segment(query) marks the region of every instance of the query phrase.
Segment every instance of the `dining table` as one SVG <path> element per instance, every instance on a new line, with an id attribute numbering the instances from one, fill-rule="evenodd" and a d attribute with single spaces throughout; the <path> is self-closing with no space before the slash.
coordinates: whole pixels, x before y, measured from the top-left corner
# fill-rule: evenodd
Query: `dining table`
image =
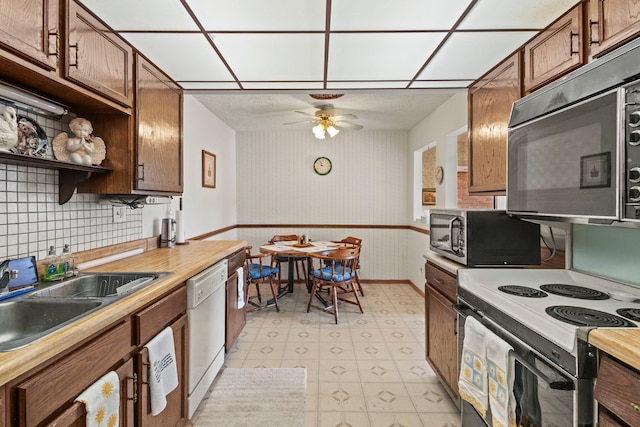
<path id="1" fill-rule="evenodd" d="M 296 240 L 290 241 L 281 241 L 262 245 L 259 249 L 261 253 L 269 254 L 275 256 L 286 257 L 288 261 L 287 287 L 279 288 L 278 298 L 294 291 L 294 274 L 295 262 L 300 259 L 307 259 L 307 273 L 310 274 L 311 263 L 310 260 L 310 254 L 314 253 L 325 254 L 337 249 L 343 244 L 330 241 L 310 241 L 307 243 L 301 243 Z M 312 285 L 311 279 L 307 276 L 307 289 L 310 293 Z M 267 305 L 274 302 L 268 301 Z"/>

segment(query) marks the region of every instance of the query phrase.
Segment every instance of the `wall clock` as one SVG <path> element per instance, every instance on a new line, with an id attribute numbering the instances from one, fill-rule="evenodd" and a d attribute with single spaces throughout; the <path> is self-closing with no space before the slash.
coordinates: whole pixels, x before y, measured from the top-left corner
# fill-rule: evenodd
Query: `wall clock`
<path id="1" fill-rule="evenodd" d="M 326 175 L 330 172 L 332 168 L 332 164 L 330 160 L 326 157 L 319 157 L 314 161 L 313 166 L 314 170 L 317 174 L 322 175 Z"/>
<path id="2" fill-rule="evenodd" d="M 441 166 L 439 166 L 435 168 L 434 175 L 435 181 L 437 184 L 441 184 L 443 181 L 443 167 Z"/>

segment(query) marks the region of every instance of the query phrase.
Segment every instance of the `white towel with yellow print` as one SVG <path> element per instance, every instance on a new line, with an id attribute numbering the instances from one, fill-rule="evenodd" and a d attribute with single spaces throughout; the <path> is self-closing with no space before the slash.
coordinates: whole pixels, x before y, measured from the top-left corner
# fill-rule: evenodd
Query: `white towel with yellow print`
<path id="1" fill-rule="evenodd" d="M 508 356 L 513 349 L 510 345 L 490 331 L 487 331 L 486 340 L 486 351 L 488 383 L 489 405 L 491 410 L 493 427 L 516 427 L 515 412 L 515 398 L 513 394 L 514 376 L 514 359 Z"/>
<path id="2" fill-rule="evenodd" d="M 87 427 L 115 427 L 119 426 L 119 407 L 120 403 L 119 382 L 119 378 L 116 372 L 111 371 L 90 386 L 74 400 L 85 404 L 87 414 L 86 419 L 86 423 Z"/>
<path id="3" fill-rule="evenodd" d="M 459 378 L 458 384 L 459 392 L 461 398 L 473 405 L 482 417 L 486 419 L 488 407 L 486 356 L 485 335 L 490 332 L 473 317 L 467 317 L 465 321 L 464 337 Z"/>

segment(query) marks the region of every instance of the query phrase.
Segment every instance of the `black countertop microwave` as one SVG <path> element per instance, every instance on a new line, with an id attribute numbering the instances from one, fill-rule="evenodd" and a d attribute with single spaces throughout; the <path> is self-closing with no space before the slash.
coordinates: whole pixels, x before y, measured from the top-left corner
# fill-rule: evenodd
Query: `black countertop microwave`
<path id="1" fill-rule="evenodd" d="M 536 224 L 510 216 L 503 210 L 467 210 L 445 209 L 430 209 L 430 249 L 435 252 L 458 263 L 468 266 L 506 266 L 539 265 L 541 261 L 540 226 Z"/>

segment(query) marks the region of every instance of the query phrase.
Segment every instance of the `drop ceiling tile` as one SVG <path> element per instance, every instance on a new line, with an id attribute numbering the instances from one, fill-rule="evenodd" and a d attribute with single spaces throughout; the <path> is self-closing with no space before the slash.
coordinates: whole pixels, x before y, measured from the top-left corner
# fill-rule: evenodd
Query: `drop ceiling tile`
<path id="1" fill-rule="evenodd" d="M 101 0 L 81 0 L 85 5 L 116 31 L 127 30 L 197 30 L 198 28 L 179 0 L 111 0 L 107 1 Z"/>
<path id="2" fill-rule="evenodd" d="M 457 80 L 453 81 L 414 81 L 410 87 L 411 89 L 420 88 L 466 88 L 474 82 L 474 80 Z"/>
<path id="3" fill-rule="evenodd" d="M 233 77 L 202 34 L 123 33 L 123 36 L 141 52 L 176 81 L 182 80 L 201 81 L 234 81 Z"/>
<path id="4" fill-rule="evenodd" d="M 573 0 L 480 0 L 460 25 L 458 29 L 508 29 L 525 28 L 530 29 L 534 28 L 543 29 L 578 2 Z"/>
<path id="5" fill-rule="evenodd" d="M 455 33 L 447 41 L 443 47 L 417 78 L 420 80 L 433 80 L 452 79 L 475 80 L 504 59 L 537 33 L 533 32 L 488 32 L 484 33 Z"/>
<path id="6" fill-rule="evenodd" d="M 355 33 L 351 34 L 333 34 L 330 39 L 328 73 L 328 80 L 410 80 L 444 37 L 445 33 Z"/>
<path id="7" fill-rule="evenodd" d="M 239 90 L 240 88 L 238 84 L 234 82 L 187 82 L 179 81 L 178 83 L 183 89 L 188 90 Z"/>
<path id="8" fill-rule="evenodd" d="M 268 89 L 278 90 L 303 89 L 315 89 L 313 90 L 323 89 L 323 82 L 242 82 L 243 88 L 246 89 Z"/>
<path id="9" fill-rule="evenodd" d="M 244 31 L 250 30 L 254 31 L 299 30 L 307 31 L 312 30 L 323 31 L 325 27 L 325 1 L 278 0 L 263 1 L 247 0 L 187 0 L 188 5 L 198 16 L 202 24 L 207 31 L 237 30 Z"/>
<path id="10" fill-rule="evenodd" d="M 224 33 L 214 36 L 214 41 L 223 56 L 238 78 L 243 81 L 311 81 L 323 79 L 324 42 L 324 35 L 318 34 L 228 34 Z"/>
<path id="11" fill-rule="evenodd" d="M 335 82 L 331 81 L 327 82 L 327 89 L 405 89 L 409 83 L 409 79 L 405 81 L 363 81 Z"/>
<path id="12" fill-rule="evenodd" d="M 441 30 L 446 30 L 451 27 L 469 4 L 470 0 L 396 0 L 392 1 L 352 0 L 332 1 L 331 30 L 401 30 L 405 29 L 416 30 L 432 29 Z"/>

